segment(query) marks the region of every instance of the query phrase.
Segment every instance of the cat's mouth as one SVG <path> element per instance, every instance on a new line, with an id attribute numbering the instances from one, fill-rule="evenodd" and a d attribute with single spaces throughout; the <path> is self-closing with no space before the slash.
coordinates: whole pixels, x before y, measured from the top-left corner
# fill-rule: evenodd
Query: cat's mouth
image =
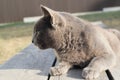
<path id="1" fill-rule="evenodd" d="M 32 42 L 35 46 L 39 47 L 38 46 L 42 47 L 40 45 L 39 46 L 37 42 L 34 38 L 34 40 L 32 40 Z"/>

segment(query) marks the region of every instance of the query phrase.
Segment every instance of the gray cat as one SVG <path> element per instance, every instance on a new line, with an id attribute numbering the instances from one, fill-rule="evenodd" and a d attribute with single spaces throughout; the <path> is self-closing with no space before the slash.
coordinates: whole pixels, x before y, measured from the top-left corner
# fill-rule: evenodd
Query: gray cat
<path id="1" fill-rule="evenodd" d="M 34 28 L 33 39 L 33 43 L 41 49 L 53 48 L 56 50 L 57 54 L 56 53 L 58 60 L 59 58 L 59 64 L 56 66 L 51 68 L 51 75 L 55 75 L 54 76 L 65 74 L 69 69 L 75 65 L 82 67 L 83 69 L 82 75 L 85 79 L 90 80 L 97 78 L 100 74 L 101 72 L 111 68 L 116 65 L 117 59 L 120 53 L 120 45 L 120 41 L 118 37 L 119 36 L 120 38 L 120 32 L 116 30 L 108 30 L 101 28 L 102 27 L 92 25 L 90 22 L 84 20 L 71 15 L 70 13 L 55 11 L 44 6 L 41 6 L 42 12 L 43 10 L 44 15 L 36 24 Z"/>

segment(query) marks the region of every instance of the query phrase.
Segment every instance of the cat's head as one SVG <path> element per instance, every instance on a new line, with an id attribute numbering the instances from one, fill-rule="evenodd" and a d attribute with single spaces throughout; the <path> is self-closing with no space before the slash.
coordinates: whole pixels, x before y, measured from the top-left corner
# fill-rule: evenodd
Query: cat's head
<path id="1" fill-rule="evenodd" d="M 55 11 L 44 6 L 41 6 L 41 7 L 43 14 L 42 18 L 40 18 L 40 19 L 36 24 L 34 27 L 33 36 L 32 43 L 33 43 L 37 46 L 42 49 L 51 48 L 56 45 L 53 44 L 58 43 L 59 43 L 62 33 L 61 35 L 62 32 L 60 31 L 63 30 L 63 29 L 66 25 L 65 18 L 57 11 Z"/>

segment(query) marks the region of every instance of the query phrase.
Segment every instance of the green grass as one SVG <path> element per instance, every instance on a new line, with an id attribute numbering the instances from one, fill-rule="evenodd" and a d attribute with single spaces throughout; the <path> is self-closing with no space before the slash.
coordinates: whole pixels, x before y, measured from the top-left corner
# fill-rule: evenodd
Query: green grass
<path id="1" fill-rule="evenodd" d="M 85 19 L 89 21 L 102 21 L 107 25 L 110 27 L 120 27 L 120 11 L 117 11 L 113 12 L 109 12 L 99 13 L 91 14 L 87 15 L 79 16 L 78 17 Z"/>
<path id="2" fill-rule="evenodd" d="M 0 24 L 0 28 L 11 27 L 17 26 L 16 27 L 28 25 L 35 24 L 33 23 L 28 23 L 18 22 L 14 22 L 12 23 L 8 23 L 1 25 Z"/>
<path id="3" fill-rule="evenodd" d="M 32 34 L 32 32 L 34 24 L 33 23 L 29 24 L 27 24 L 20 22 L 22 23 L 14 23 L 2 26 L 0 26 L 0 38 L 7 39 L 19 37 L 27 36 L 31 36 Z"/>
<path id="4" fill-rule="evenodd" d="M 86 15 L 81 16 L 77 16 L 91 21 L 103 20 L 114 19 L 120 19 L 120 11 L 116 11 L 114 12 L 110 12 L 98 13 Z"/>

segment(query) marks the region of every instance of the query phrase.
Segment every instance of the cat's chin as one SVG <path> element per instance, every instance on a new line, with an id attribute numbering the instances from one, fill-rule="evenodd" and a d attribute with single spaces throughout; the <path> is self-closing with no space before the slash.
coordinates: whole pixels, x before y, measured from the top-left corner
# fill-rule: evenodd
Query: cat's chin
<path id="1" fill-rule="evenodd" d="M 40 49 L 44 49 L 42 50 L 47 49 L 49 48 L 46 47 L 36 46 Z"/>

